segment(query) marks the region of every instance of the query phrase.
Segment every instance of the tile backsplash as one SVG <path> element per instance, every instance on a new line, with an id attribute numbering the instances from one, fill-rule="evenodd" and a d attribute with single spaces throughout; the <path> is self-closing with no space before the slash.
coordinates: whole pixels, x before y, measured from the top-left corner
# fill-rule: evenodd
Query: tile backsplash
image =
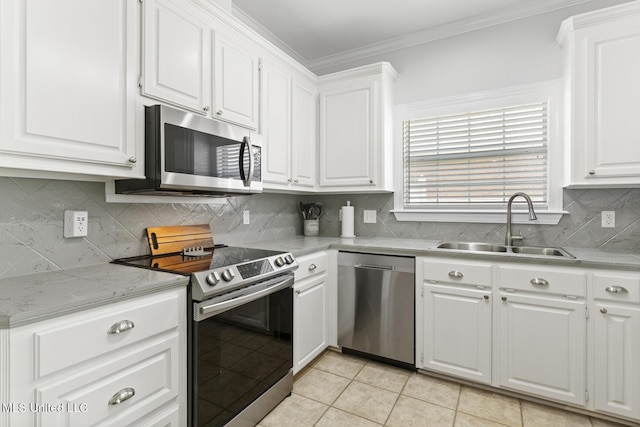
<path id="1" fill-rule="evenodd" d="M 521 232 L 527 245 L 539 245 L 594 248 L 640 252 L 640 189 L 565 189 L 564 194 L 564 209 L 570 213 L 563 216 L 558 225 L 536 225 L 514 224 L 512 230 Z M 504 244 L 505 232 L 505 224 L 482 224 L 415 222 L 398 222 L 392 212 L 394 202 L 392 194 L 364 194 L 362 195 L 342 195 L 306 196 L 302 199 L 306 203 L 314 202 L 322 205 L 323 214 L 320 220 L 320 234 L 326 236 L 339 236 L 341 231 L 339 219 L 339 209 L 349 200 L 355 207 L 355 235 L 361 237 L 388 237 L 462 241 L 477 241 Z M 601 228 L 601 211 L 615 211 L 616 228 Z M 363 223 L 363 210 L 375 210 L 377 215 L 375 224 Z"/>
<path id="2" fill-rule="evenodd" d="M 159 226 L 209 223 L 216 243 L 237 245 L 243 242 L 287 238 L 302 233 L 302 220 L 297 208 L 298 197 L 291 195 L 261 195 L 230 197 L 227 204 L 158 204 L 136 203 L 106 203 L 104 187 L 102 183 L 0 177 L 0 277 L 10 277 L 32 273 L 108 262 L 113 259 L 149 253 L 145 229 L 150 226 Z M 87 237 L 63 239 L 63 218 L 65 210 L 87 210 L 89 218 Z M 243 210 L 250 210 L 250 225 L 243 225 Z"/>
<path id="3" fill-rule="evenodd" d="M 102 183 L 0 177 L 0 277 L 11 277 L 32 273 L 108 262 L 112 259 L 149 253 L 144 228 L 151 226 L 210 223 L 215 242 L 237 245 L 247 242 L 287 238 L 302 234 L 302 219 L 298 207 L 300 201 L 321 203 L 324 211 L 320 221 L 320 235 L 337 237 L 340 233 L 339 210 L 349 199 L 355 207 L 355 232 L 357 236 L 500 242 L 504 241 L 504 225 L 409 222 L 398 222 L 390 211 L 393 207 L 393 194 L 303 196 L 275 194 L 230 197 L 227 204 L 172 204 L 106 203 Z M 640 189 L 604 189 L 600 190 L 564 190 L 564 209 L 569 211 L 556 226 L 514 225 L 525 236 L 527 244 L 628 250 L 640 253 Z M 63 239 L 63 216 L 66 209 L 89 211 L 88 237 Z M 600 213 L 604 210 L 616 211 L 616 227 L 612 229 L 601 228 Z M 364 209 L 377 211 L 376 224 L 363 224 L 362 217 Z M 251 223 L 244 226 L 242 214 L 245 209 L 250 211 Z"/>

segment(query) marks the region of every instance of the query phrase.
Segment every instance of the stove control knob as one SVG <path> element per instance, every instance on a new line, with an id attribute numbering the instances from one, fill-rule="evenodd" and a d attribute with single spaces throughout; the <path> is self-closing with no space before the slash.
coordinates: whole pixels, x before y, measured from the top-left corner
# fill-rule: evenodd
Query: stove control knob
<path id="1" fill-rule="evenodd" d="M 285 256 L 285 260 L 286 264 L 292 264 L 294 261 L 293 255 L 289 254 Z"/>
<path id="2" fill-rule="evenodd" d="M 235 276 L 235 275 L 231 269 L 226 269 L 222 274 L 222 279 L 227 282 L 231 281 Z"/>
<path id="3" fill-rule="evenodd" d="M 217 285 L 220 280 L 220 273 L 219 275 L 217 271 L 215 271 L 212 273 L 207 274 L 207 283 L 213 286 Z"/>
<path id="4" fill-rule="evenodd" d="M 285 260 L 281 257 L 279 257 L 275 259 L 275 263 L 277 267 L 281 267 L 285 264 Z"/>

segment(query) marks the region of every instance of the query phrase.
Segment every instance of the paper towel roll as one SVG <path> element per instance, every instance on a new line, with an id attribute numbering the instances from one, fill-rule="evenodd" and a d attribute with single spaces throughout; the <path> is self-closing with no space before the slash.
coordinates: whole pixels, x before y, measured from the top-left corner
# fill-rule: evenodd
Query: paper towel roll
<path id="1" fill-rule="evenodd" d="M 351 238 L 355 237 L 354 232 L 354 207 L 350 205 L 350 201 L 347 201 L 347 206 L 341 206 L 341 219 L 342 223 L 341 226 L 341 238 Z"/>

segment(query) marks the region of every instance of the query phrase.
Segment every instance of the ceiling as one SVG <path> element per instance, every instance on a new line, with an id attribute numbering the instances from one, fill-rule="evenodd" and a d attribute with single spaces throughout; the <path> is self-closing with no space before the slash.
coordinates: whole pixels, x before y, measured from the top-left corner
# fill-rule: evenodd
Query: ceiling
<path id="1" fill-rule="evenodd" d="M 235 16 L 309 68 L 315 70 L 348 61 L 426 42 L 469 31 L 586 2 L 590 0 L 325 0 L 321 1 L 299 0 L 233 0 L 232 12 Z"/>

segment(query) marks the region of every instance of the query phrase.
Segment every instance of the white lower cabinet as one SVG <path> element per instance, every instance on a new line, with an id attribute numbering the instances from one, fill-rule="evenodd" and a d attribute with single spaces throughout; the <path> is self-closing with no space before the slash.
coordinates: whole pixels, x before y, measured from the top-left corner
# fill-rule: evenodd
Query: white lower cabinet
<path id="1" fill-rule="evenodd" d="M 24 410 L 17 409 L 11 413 L 11 426 L 86 426 L 91 425 L 118 426 L 165 425 L 182 426 L 187 420 L 186 393 L 186 289 L 177 289 L 88 310 L 16 328 L 10 331 L 10 401 L 24 404 Z"/>
<path id="2" fill-rule="evenodd" d="M 594 388 L 595 410 L 640 421 L 640 274 L 636 273 L 607 271 L 594 273 L 592 282 L 594 302 L 593 307 L 595 352 L 594 361 Z"/>
<path id="3" fill-rule="evenodd" d="M 586 298 L 586 273 L 581 270 L 556 267 L 523 265 L 499 265 L 496 270 L 496 284 L 498 288 L 500 301 L 496 303 L 495 320 L 494 364 L 499 386 L 584 407 L 586 400 L 586 329 L 587 325 Z"/>
<path id="4" fill-rule="evenodd" d="M 327 254 L 324 252 L 298 258 L 299 267 L 295 274 L 297 279 L 294 288 L 294 329 L 293 353 L 294 360 L 293 367 L 294 375 L 298 372 L 328 347 L 328 313 Z"/>
<path id="5" fill-rule="evenodd" d="M 416 358 L 419 368 L 445 373 L 487 384 L 491 384 L 491 338 L 492 328 L 491 265 L 484 263 L 471 263 L 435 260 L 424 261 L 417 271 L 423 271 L 420 286 L 420 294 L 417 299 L 422 306 L 423 319 L 420 323 L 423 327 L 422 336 L 417 339 L 418 353 Z"/>
<path id="6" fill-rule="evenodd" d="M 585 301 L 576 301 L 532 296 L 514 295 L 501 292 L 501 299 L 498 303 L 498 344 L 499 386 L 532 394 L 559 401 L 580 405 L 585 403 L 586 324 L 585 313 Z"/>

